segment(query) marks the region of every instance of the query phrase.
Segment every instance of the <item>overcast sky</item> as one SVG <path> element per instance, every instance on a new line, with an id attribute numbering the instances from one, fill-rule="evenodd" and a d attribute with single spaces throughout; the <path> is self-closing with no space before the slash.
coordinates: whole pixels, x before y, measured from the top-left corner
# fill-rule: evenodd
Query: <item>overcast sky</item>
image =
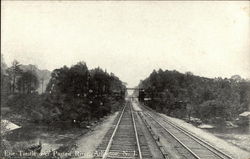
<path id="1" fill-rule="evenodd" d="M 42 2 L 28 1 L 2 1 L 1 53 L 4 55 L 5 62 L 9 65 L 15 58 L 23 64 L 36 64 L 39 68 L 52 70 L 60 67 L 64 65 L 70 66 L 80 61 L 85 61 L 90 69 L 99 66 L 108 71 L 114 73 L 130 86 L 136 86 L 141 78 L 142 80 L 151 73 L 153 69 L 161 69 L 176 70 L 182 72 L 190 71 L 197 75 L 209 77 L 230 77 L 237 74 L 245 78 L 250 78 L 250 1 L 235 2 L 225 1 L 218 2 L 210 1 L 203 2 L 193 1 L 189 2 L 153 1 L 136 2 L 130 1 L 126 1 L 120 2 L 116 1 L 86 2 L 75 1 L 71 2 L 67 1 L 53 2 L 46 1 Z"/>

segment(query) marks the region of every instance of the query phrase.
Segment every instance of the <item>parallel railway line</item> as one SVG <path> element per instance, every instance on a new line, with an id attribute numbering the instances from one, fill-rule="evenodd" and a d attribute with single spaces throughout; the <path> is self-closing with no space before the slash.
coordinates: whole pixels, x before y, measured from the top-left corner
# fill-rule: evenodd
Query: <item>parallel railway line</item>
<path id="1" fill-rule="evenodd" d="M 232 157 L 219 150 L 210 144 L 183 128 L 164 118 L 158 114 L 157 113 L 153 113 L 151 109 L 150 111 L 146 111 L 145 110 L 143 114 L 148 118 L 153 121 L 154 121 L 154 124 L 158 124 L 159 127 L 163 129 L 166 133 L 173 137 L 182 147 L 182 148 L 186 150 L 190 153 L 188 154 L 181 154 L 187 158 L 192 158 L 190 157 L 197 159 L 232 159 Z M 149 110 L 149 108 L 146 108 L 146 110 Z"/>
<path id="2" fill-rule="evenodd" d="M 132 110 L 131 105 L 128 101 L 120 114 L 119 118 L 115 121 L 116 124 L 107 132 L 101 144 L 98 146 L 97 151 L 103 152 L 104 153 L 100 156 L 94 157 L 96 158 L 100 158 L 104 159 L 111 158 L 131 158 L 142 159 L 151 158 L 151 155 L 146 143 L 145 144 L 146 140 L 142 141 L 143 137 L 142 138 L 143 133 L 141 132 L 140 128 L 136 123 L 135 115 L 133 111 Z"/>

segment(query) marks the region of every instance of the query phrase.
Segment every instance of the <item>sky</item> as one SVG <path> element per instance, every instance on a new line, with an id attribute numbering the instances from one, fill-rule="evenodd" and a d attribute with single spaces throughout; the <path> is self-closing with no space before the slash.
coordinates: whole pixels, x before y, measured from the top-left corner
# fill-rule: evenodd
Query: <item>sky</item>
<path id="1" fill-rule="evenodd" d="M 174 1 L 78 1 L 2 1 L 1 22 L 1 53 L 3 54 L 4 60 L 9 66 L 14 59 L 23 64 L 35 64 L 41 69 L 47 69 L 51 71 L 64 65 L 70 66 L 80 61 L 85 61 L 90 69 L 100 66 L 102 68 L 114 73 L 123 81 L 128 83 L 128 86 L 134 87 L 138 84 L 140 80 L 145 79 L 152 71 L 161 68 L 164 70 L 176 70 L 183 73 L 189 71 L 196 75 L 208 77 L 230 77 L 237 74 L 244 78 L 250 78 L 250 1 L 207 1 L 203 2 L 195 1 L 184 2 Z"/>

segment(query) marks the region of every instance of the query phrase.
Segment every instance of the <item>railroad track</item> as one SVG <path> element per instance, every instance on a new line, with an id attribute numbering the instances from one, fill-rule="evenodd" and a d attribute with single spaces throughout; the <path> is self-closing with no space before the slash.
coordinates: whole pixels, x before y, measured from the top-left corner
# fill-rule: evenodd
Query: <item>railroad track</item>
<path id="1" fill-rule="evenodd" d="M 147 146 L 145 143 L 146 142 L 145 138 L 142 142 L 143 136 L 139 126 L 137 124 L 136 126 L 136 121 L 134 115 L 135 115 L 131 107 L 131 103 L 127 102 L 119 116 L 120 117 L 116 119 L 115 123 L 116 123 L 106 134 L 101 144 L 98 147 L 96 151 L 102 153 L 94 158 L 100 158 L 104 159 L 111 158 L 123 158 L 130 159 L 128 158 L 138 159 L 151 158 L 151 155 Z"/>
<path id="2" fill-rule="evenodd" d="M 156 113 L 151 110 L 149 111 L 144 111 L 144 115 L 156 124 L 158 125 L 158 127 L 162 128 L 164 132 L 168 134 L 173 138 L 180 144 L 182 149 L 185 149 L 185 151 L 181 151 L 184 158 L 207 159 L 232 159 L 232 157 L 226 154 L 213 146 L 202 139 L 193 134 L 187 130 L 177 125 Z M 147 108 L 143 110 L 149 110 L 149 108 L 145 107 L 143 108 Z"/>

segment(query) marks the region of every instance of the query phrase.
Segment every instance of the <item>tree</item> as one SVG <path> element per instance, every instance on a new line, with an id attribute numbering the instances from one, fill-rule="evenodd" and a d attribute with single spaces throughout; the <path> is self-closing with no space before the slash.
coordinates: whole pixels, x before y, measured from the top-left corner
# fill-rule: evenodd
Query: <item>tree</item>
<path id="1" fill-rule="evenodd" d="M 36 75 L 36 74 L 31 71 L 27 71 L 22 73 L 20 78 L 18 78 L 17 85 L 18 90 L 22 93 L 26 93 L 29 94 L 33 92 L 37 89 L 39 85 L 39 81 Z"/>
<path id="2" fill-rule="evenodd" d="M 89 71 L 87 66 L 85 62 L 78 62 L 77 64 L 72 66 L 69 70 L 67 75 L 67 79 L 69 83 L 68 87 L 66 88 L 68 91 L 68 93 L 70 93 L 74 96 L 84 96 L 84 92 L 85 93 L 88 91 L 87 88 L 88 77 Z"/>
<path id="3" fill-rule="evenodd" d="M 8 71 L 6 71 L 9 76 L 11 79 L 11 84 L 12 82 L 11 87 L 12 93 L 15 93 L 16 87 L 16 82 L 17 76 L 21 74 L 22 72 L 21 67 L 20 69 L 21 64 L 16 60 L 15 59 L 12 63 L 12 66 L 11 67 L 6 70 Z"/>
<path id="4" fill-rule="evenodd" d="M 242 80 L 241 76 L 237 75 L 232 75 L 234 76 L 231 76 L 230 80 L 235 81 L 233 82 L 238 82 L 242 81 Z"/>
<path id="5" fill-rule="evenodd" d="M 6 74 L 7 66 L 5 62 L 4 61 L 2 54 L 1 55 L 1 104 L 2 106 L 6 104 L 5 103 L 7 100 L 8 95 L 10 94 L 12 90 L 11 89 L 11 81 L 10 77 Z"/>
<path id="6" fill-rule="evenodd" d="M 70 83 L 69 79 L 68 78 L 68 74 L 69 68 L 66 66 L 63 67 L 58 69 L 56 69 L 54 70 L 51 75 L 51 78 L 46 88 L 46 92 L 52 94 L 59 94 L 66 93 L 68 91 L 67 89 Z"/>
<path id="7" fill-rule="evenodd" d="M 3 55 L 1 53 L 1 75 L 6 73 L 7 66 L 5 62 L 4 61 Z"/>

